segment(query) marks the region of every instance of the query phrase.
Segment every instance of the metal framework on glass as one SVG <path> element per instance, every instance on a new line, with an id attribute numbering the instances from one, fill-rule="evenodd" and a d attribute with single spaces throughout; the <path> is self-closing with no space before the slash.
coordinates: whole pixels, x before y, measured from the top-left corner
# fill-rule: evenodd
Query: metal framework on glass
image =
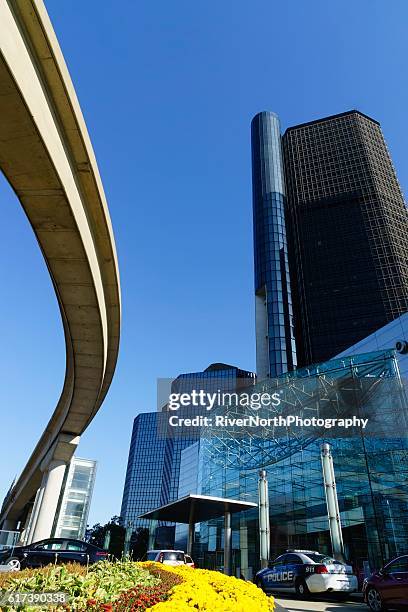
<path id="1" fill-rule="evenodd" d="M 408 407 L 394 352 L 390 350 L 334 360 L 258 384 L 253 390 L 281 391 L 281 406 L 269 409 L 273 415 L 297 414 L 301 417 L 340 418 L 356 414 L 370 418 L 370 426 L 366 432 L 360 429 L 339 434 L 339 430 L 313 428 L 293 429 L 267 427 L 241 433 L 234 427 L 208 428 L 200 444 L 203 468 L 201 490 L 203 494 L 231 497 L 256 502 L 259 469 L 268 469 L 271 536 L 271 557 L 276 556 L 289 547 L 311 548 L 332 554 L 321 460 L 322 443 L 328 441 L 332 451 L 346 558 L 352 559 L 361 572 L 379 566 L 391 556 L 408 549 Z M 249 511 L 233 521 L 233 563 L 235 570 L 250 579 L 259 566 L 258 521 L 257 512 Z M 222 539 L 222 525 L 215 520 L 200 525 L 200 543 L 195 553 L 199 562 L 210 567 L 217 567 Z M 244 411 L 234 409 L 228 414 L 242 416 Z"/>

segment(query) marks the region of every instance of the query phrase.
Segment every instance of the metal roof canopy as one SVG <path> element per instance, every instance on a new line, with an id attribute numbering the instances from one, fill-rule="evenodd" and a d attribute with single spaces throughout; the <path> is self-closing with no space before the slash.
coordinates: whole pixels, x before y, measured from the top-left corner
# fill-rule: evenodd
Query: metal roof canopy
<path id="1" fill-rule="evenodd" d="M 138 518 L 190 524 L 191 520 L 196 523 L 213 519 L 224 516 L 226 511 L 232 514 L 257 507 L 256 503 L 238 500 L 194 494 L 190 494 L 175 501 L 140 515 Z"/>
<path id="2" fill-rule="evenodd" d="M 153 521 L 158 520 L 180 523 L 186 523 L 189 525 L 188 534 L 187 551 L 191 556 L 194 537 L 194 527 L 195 523 L 213 519 L 224 516 L 224 573 L 230 574 L 231 568 L 231 514 L 258 507 L 256 503 L 230 499 L 194 494 L 190 494 L 182 498 L 141 515 L 138 518 L 148 519 Z"/>

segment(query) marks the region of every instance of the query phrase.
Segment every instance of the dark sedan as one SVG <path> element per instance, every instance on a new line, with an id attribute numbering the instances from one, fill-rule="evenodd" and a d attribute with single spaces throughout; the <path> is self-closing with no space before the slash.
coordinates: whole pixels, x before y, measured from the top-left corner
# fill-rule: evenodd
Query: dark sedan
<path id="1" fill-rule="evenodd" d="M 364 600 L 372 612 L 381 612 L 387 610 L 408 610 L 408 555 L 403 555 L 394 559 L 377 572 L 376 572 L 363 582 L 363 588 Z"/>
<path id="2" fill-rule="evenodd" d="M 53 563 L 61 563 L 76 562 L 82 564 L 94 563 L 101 560 L 108 558 L 108 552 L 92 544 L 78 540 L 62 538 L 55 538 L 43 540 L 26 546 L 15 546 L 14 548 L 0 551 L 0 564 L 9 566 L 10 571 L 14 571 L 25 568 L 33 568 L 42 566 Z"/>

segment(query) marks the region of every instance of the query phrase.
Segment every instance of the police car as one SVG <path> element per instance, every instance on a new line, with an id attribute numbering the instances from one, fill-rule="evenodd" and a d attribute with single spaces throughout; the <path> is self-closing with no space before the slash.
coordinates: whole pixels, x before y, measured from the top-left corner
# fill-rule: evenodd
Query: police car
<path id="1" fill-rule="evenodd" d="M 357 578 L 353 573 L 352 567 L 323 554 L 314 551 L 304 550 L 289 550 L 274 561 L 269 563 L 269 567 L 261 570 L 255 575 L 255 583 L 266 592 L 276 591 L 283 592 L 295 592 L 301 596 L 306 596 L 312 593 L 330 592 L 347 594 L 356 591 L 358 587 Z"/>

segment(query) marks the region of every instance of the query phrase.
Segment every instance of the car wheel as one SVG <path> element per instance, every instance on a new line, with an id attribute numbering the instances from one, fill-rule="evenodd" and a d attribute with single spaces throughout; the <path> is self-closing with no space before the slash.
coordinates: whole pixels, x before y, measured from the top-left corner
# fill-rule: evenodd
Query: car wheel
<path id="1" fill-rule="evenodd" d="M 380 594 L 375 588 L 370 588 L 367 593 L 367 602 L 368 606 L 372 612 L 380 612 L 386 609 L 383 604 L 382 601 Z"/>
<path id="2" fill-rule="evenodd" d="M 21 564 L 20 559 L 19 559 L 16 557 L 10 557 L 5 563 L 5 565 L 7 565 L 9 569 L 9 571 L 19 571 L 21 568 Z"/>
<path id="3" fill-rule="evenodd" d="M 299 597 L 308 597 L 310 594 L 310 592 L 305 581 L 303 580 L 298 580 L 295 585 L 296 593 Z"/>

